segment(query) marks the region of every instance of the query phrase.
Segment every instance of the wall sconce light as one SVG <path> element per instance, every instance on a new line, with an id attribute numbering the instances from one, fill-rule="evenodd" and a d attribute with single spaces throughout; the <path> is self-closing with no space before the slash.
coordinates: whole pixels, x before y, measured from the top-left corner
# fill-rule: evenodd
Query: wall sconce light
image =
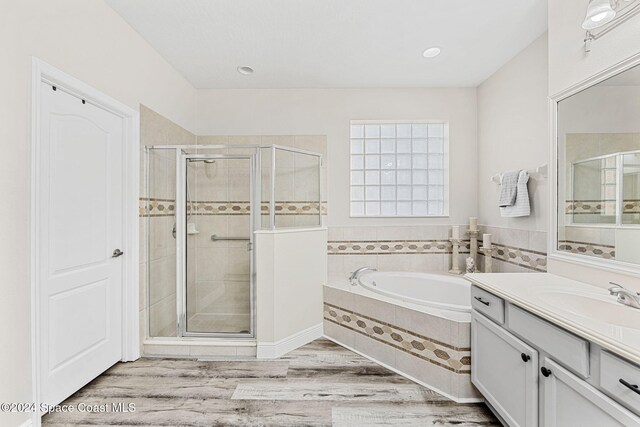
<path id="1" fill-rule="evenodd" d="M 582 24 L 582 28 L 586 31 L 585 40 L 585 52 L 590 52 L 592 42 L 598 39 L 639 13 L 640 13 L 640 0 L 589 0 L 585 18 Z"/>
<path id="2" fill-rule="evenodd" d="M 613 9 L 609 0 L 590 0 L 587 10 L 585 18 L 582 24 L 582 28 L 586 30 L 591 30 L 602 26 L 613 20 L 616 15 L 616 11 Z"/>

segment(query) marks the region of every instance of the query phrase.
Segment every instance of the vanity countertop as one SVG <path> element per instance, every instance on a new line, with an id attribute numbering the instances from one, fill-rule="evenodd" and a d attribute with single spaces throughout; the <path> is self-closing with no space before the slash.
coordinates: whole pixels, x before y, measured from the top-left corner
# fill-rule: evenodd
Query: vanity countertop
<path id="1" fill-rule="evenodd" d="M 475 273 L 464 276 L 475 285 L 546 320 L 594 343 L 637 364 L 640 364 L 640 310 L 617 303 L 615 296 L 611 296 L 606 289 L 547 273 Z"/>

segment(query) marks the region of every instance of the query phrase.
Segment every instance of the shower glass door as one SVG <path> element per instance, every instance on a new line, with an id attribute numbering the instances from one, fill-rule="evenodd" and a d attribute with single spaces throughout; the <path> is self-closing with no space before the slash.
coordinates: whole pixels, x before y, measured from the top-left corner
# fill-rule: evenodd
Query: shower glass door
<path id="1" fill-rule="evenodd" d="M 254 337 L 253 245 L 254 215 L 253 203 L 254 197 L 254 169 L 255 161 L 253 155 L 221 155 L 183 155 L 184 186 L 183 199 L 183 226 L 184 270 L 183 307 L 179 328 L 183 336 Z"/>

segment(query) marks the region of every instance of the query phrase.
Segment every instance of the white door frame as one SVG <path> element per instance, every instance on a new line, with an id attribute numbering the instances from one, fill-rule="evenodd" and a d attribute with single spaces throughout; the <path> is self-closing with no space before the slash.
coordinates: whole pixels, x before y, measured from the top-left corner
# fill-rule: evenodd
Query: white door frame
<path id="1" fill-rule="evenodd" d="M 122 259 L 123 263 L 122 338 L 122 361 L 132 361 L 140 357 L 139 318 L 139 238 L 138 205 L 139 201 L 139 113 L 133 109 L 102 93 L 77 79 L 32 56 L 31 71 L 31 116 L 30 225 L 30 276 L 31 298 L 31 344 L 32 390 L 33 402 L 38 409 L 40 405 L 40 330 L 39 306 L 40 296 L 37 270 L 39 265 L 39 210 L 41 197 L 38 186 L 40 181 L 38 166 L 40 159 L 40 109 L 41 105 L 40 88 L 41 82 L 46 82 L 54 85 L 59 89 L 85 100 L 118 116 L 123 119 L 123 131 L 125 164 L 123 168 L 125 187 L 123 206 L 124 247 Z M 41 415 L 38 410 L 32 414 L 32 426 L 39 426 Z"/>

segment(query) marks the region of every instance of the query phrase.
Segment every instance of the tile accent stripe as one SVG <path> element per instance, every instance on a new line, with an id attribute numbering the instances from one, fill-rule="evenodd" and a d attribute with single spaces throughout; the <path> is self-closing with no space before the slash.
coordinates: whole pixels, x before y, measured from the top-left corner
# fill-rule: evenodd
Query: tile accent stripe
<path id="1" fill-rule="evenodd" d="M 150 198 L 139 198 L 139 217 L 152 217 L 175 216 L 175 199 Z"/>
<path id="2" fill-rule="evenodd" d="M 542 272 L 547 272 L 547 255 L 546 253 L 515 247 L 494 243 L 494 249 L 492 254 L 492 258 L 498 260 L 522 267 L 533 271 Z M 485 256 L 483 252 L 479 251 L 479 256 Z"/>
<path id="3" fill-rule="evenodd" d="M 450 241 L 442 240 L 370 240 L 366 241 L 329 241 L 327 247 L 328 255 L 384 255 L 393 254 L 397 255 L 406 254 L 451 254 L 452 249 Z M 465 240 L 461 248 L 460 253 L 469 253 L 469 240 Z"/>
<path id="4" fill-rule="evenodd" d="M 470 348 L 458 348 L 428 337 L 347 309 L 324 302 L 324 319 L 335 324 L 358 333 L 395 348 L 457 374 L 470 374 L 471 355 Z"/>
<path id="5" fill-rule="evenodd" d="M 567 200 L 565 203 L 565 213 L 573 215 L 596 214 L 601 214 L 604 212 L 615 212 L 616 208 L 616 200 Z"/>
<path id="6" fill-rule="evenodd" d="M 565 214 L 582 215 L 588 214 L 595 215 L 600 215 L 606 212 L 615 212 L 616 208 L 616 200 L 567 200 L 565 203 Z M 640 199 L 627 199 L 623 201 L 623 214 L 635 214 L 640 213 Z"/>
<path id="7" fill-rule="evenodd" d="M 611 245 L 604 245 L 595 243 L 575 241 L 565 240 L 560 240 L 558 243 L 558 249 L 561 251 L 565 251 L 577 254 L 580 254 L 597 257 L 605 259 L 615 259 L 615 246 Z"/>
<path id="8" fill-rule="evenodd" d="M 249 215 L 250 211 L 250 202 L 246 201 L 194 201 L 193 205 L 194 209 L 194 215 Z M 139 203 L 139 215 L 152 217 L 163 216 L 171 216 L 175 215 L 175 200 L 171 199 L 149 198 L 140 198 Z M 318 202 L 298 201 L 278 201 L 275 207 L 276 215 L 318 215 Z M 261 213 L 264 215 L 268 214 L 269 208 L 269 202 L 263 202 L 261 206 Z M 322 202 L 322 214 L 326 216 L 327 210 L 327 201 Z M 188 206 L 186 211 L 190 211 L 190 206 Z"/>

